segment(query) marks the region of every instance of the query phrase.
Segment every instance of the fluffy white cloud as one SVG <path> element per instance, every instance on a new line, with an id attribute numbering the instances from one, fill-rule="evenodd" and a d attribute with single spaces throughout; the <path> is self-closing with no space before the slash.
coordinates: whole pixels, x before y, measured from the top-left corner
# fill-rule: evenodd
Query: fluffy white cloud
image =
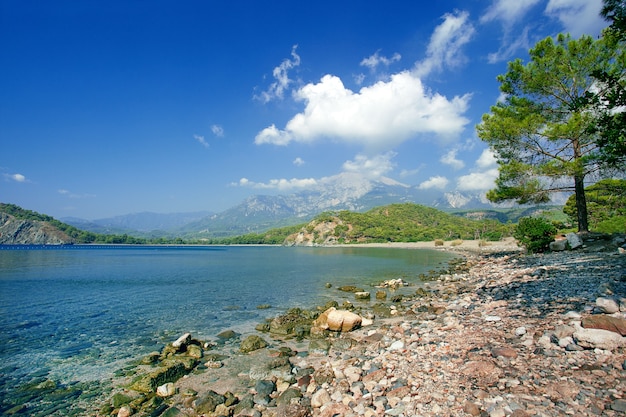
<path id="1" fill-rule="evenodd" d="M 458 149 L 452 149 L 447 153 L 440 158 L 440 162 L 444 164 L 449 165 L 454 169 L 456 170 L 461 169 L 465 166 L 465 163 L 457 158 Z"/>
<path id="2" fill-rule="evenodd" d="M 517 0 L 513 1 L 509 0 L 494 0 L 492 4 L 480 18 L 480 22 L 484 23 L 495 20 L 501 20 L 509 24 L 514 21 L 522 19 L 527 12 L 534 6 L 542 0 Z"/>
<path id="3" fill-rule="evenodd" d="M 441 70 L 444 66 L 455 67 L 465 62 L 466 58 L 462 53 L 462 47 L 471 40 L 476 30 L 469 21 L 469 13 L 465 12 L 457 12 L 454 14 L 447 14 L 443 16 L 444 22 L 439 25 L 434 31 L 430 39 L 425 59 L 417 63 L 414 70 L 416 75 L 421 78 L 436 70 Z"/>
<path id="4" fill-rule="evenodd" d="M 495 187 L 495 181 L 499 174 L 496 157 L 490 149 L 485 149 L 475 163 L 476 168 L 474 172 L 468 174 L 460 177 L 457 180 L 457 189 L 461 191 L 486 191 Z"/>
<path id="5" fill-rule="evenodd" d="M 476 166 L 480 169 L 489 169 L 497 167 L 497 160 L 494 153 L 489 149 L 484 149 L 480 156 L 476 162 Z"/>
<path id="6" fill-rule="evenodd" d="M 302 158 L 298 157 L 294 159 L 293 164 L 297 166 L 301 166 L 305 164 L 305 162 Z"/>
<path id="7" fill-rule="evenodd" d="M 289 179 L 272 179 L 266 183 L 262 183 L 251 181 L 246 178 L 241 178 L 238 183 L 234 184 L 243 187 L 247 187 L 259 189 L 274 189 L 282 191 L 287 191 L 311 187 L 317 185 L 317 181 L 313 178 L 299 179 L 295 178 Z"/>
<path id="8" fill-rule="evenodd" d="M 366 178 L 373 179 L 377 179 L 383 176 L 392 170 L 395 165 L 392 160 L 397 154 L 393 152 L 386 152 L 388 153 L 376 155 L 372 157 L 368 157 L 364 155 L 357 155 L 353 160 L 344 162 L 343 167 L 344 172 L 353 173 L 357 173 Z"/>
<path id="9" fill-rule="evenodd" d="M 498 176 L 498 170 L 497 168 L 481 172 L 475 172 L 459 177 L 457 181 L 457 189 L 461 191 L 486 191 L 495 187 L 495 180 Z"/>
<path id="10" fill-rule="evenodd" d="M 446 177 L 440 176 L 434 176 L 418 185 L 418 189 L 444 189 L 448 185 L 449 181 Z"/>
<path id="11" fill-rule="evenodd" d="M 205 147 L 208 148 L 209 146 L 208 142 L 205 139 L 205 137 L 200 135 L 194 134 L 193 136 L 195 140 Z"/>
<path id="12" fill-rule="evenodd" d="M 286 90 L 293 81 L 289 76 L 289 71 L 294 68 L 300 66 L 300 56 L 296 53 L 297 45 L 293 45 L 291 53 L 291 59 L 284 59 L 281 64 L 273 69 L 273 73 L 272 74 L 275 80 L 266 91 L 255 97 L 265 103 L 266 103 L 274 99 L 282 99 Z"/>
<path id="13" fill-rule="evenodd" d="M 564 31 L 570 33 L 574 39 L 584 34 L 595 36 L 599 34 L 602 29 L 608 25 L 600 15 L 603 4 L 602 0 L 550 0 L 545 10 L 546 14 L 559 20 L 564 27 Z"/>
<path id="14" fill-rule="evenodd" d="M 224 130 L 222 126 L 215 124 L 211 126 L 211 130 L 214 135 L 218 137 L 223 137 L 224 135 Z"/>
<path id="15" fill-rule="evenodd" d="M 308 84 L 298 90 L 294 95 L 296 99 L 305 102 L 305 108 L 303 112 L 296 115 L 287 123 L 285 129 L 281 130 L 272 125 L 258 133 L 255 139 L 256 144 L 286 145 L 293 141 L 310 143 L 325 138 L 329 138 L 344 142 L 359 144 L 369 148 L 381 150 L 390 149 L 418 134 L 428 133 L 437 135 L 445 139 L 456 137 L 468 123 L 468 119 L 462 115 L 467 111 L 470 95 L 458 96 L 450 99 L 426 89 L 419 78 L 407 71 L 394 74 L 389 81 L 380 81 L 373 85 L 362 88 L 356 93 L 346 88 L 339 77 L 327 74 L 316 84 Z"/>
<path id="16" fill-rule="evenodd" d="M 398 61 L 401 59 L 401 55 L 398 53 L 394 53 L 392 57 L 389 58 L 379 55 L 379 51 L 376 51 L 374 54 L 367 58 L 365 58 L 361 61 L 360 65 L 370 68 L 373 72 L 380 64 L 387 67 L 393 63 Z"/>

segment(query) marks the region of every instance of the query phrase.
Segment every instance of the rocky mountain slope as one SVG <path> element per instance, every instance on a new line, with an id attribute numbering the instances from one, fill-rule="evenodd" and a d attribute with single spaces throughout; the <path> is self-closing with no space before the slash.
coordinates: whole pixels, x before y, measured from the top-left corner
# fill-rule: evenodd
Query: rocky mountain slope
<path id="1" fill-rule="evenodd" d="M 453 193 L 443 194 L 439 192 L 418 189 L 387 178 L 372 180 L 353 173 L 345 173 L 322 179 L 312 188 L 295 193 L 276 195 L 253 195 L 235 206 L 219 213 L 202 216 L 198 213 L 185 217 L 176 214 L 176 219 L 171 215 L 167 219 L 154 213 L 141 213 L 96 220 L 89 223 L 78 219 L 61 219 L 69 224 L 91 232 L 104 233 L 125 233 L 134 234 L 132 230 L 142 232 L 159 230 L 168 235 L 190 238 L 214 238 L 227 237 L 251 233 L 257 233 L 274 228 L 302 223 L 325 211 L 347 210 L 361 212 L 384 205 L 409 202 L 435 207 L 441 210 L 462 208 L 466 209 L 493 208 L 492 204 L 479 195 Z"/>
<path id="2" fill-rule="evenodd" d="M 74 243 L 74 239 L 62 231 L 45 221 L 36 220 L 20 219 L 4 212 L 0 212 L 0 244 L 43 244 L 48 245 L 69 244 Z"/>

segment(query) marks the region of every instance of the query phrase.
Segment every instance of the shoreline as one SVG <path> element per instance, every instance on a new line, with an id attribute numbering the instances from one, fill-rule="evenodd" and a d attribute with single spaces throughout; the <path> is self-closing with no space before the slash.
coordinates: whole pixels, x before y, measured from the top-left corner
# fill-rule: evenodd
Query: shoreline
<path id="1" fill-rule="evenodd" d="M 430 249 L 454 251 L 460 252 L 477 253 L 519 252 L 524 250 L 519 246 L 514 238 L 510 237 L 497 241 L 466 240 L 444 241 L 442 245 L 436 245 L 435 241 L 411 242 L 364 243 L 360 244 L 347 244 L 327 245 L 323 247 L 352 247 L 356 248 L 360 247 L 381 248 L 419 249 Z"/>
<path id="2" fill-rule="evenodd" d="M 239 340 L 228 341 L 219 349 L 231 355 L 214 362 L 209 358 L 218 351 L 207 350 L 201 362 L 206 364 L 200 372 L 190 374 L 175 382 L 176 393 L 166 399 L 167 410 L 176 410 L 178 416 L 214 416 L 231 414 L 244 417 L 307 416 L 319 417 L 344 416 L 493 416 L 620 415 L 626 411 L 626 349 L 626 338 L 607 330 L 585 329 L 580 326 L 587 319 L 607 316 L 626 321 L 626 311 L 611 314 L 601 311 L 596 298 L 613 299 L 626 296 L 626 256 L 615 252 L 576 251 L 522 256 L 518 245 L 505 244 L 485 251 L 476 241 L 465 245 L 436 247 L 465 253 L 465 262 L 455 271 L 425 284 L 429 295 L 408 299 L 396 304 L 397 314 L 391 318 L 373 319 L 375 324 L 332 336 L 327 354 L 314 353 L 308 340 L 287 340 L 265 333 L 258 333 L 270 346 L 243 355 L 237 352 Z M 208 413 L 200 405 L 210 396 L 221 396 L 233 392 L 238 400 L 231 405 L 220 405 Z M 350 246 L 433 249 L 434 241 L 405 244 L 371 244 Z M 585 341 L 583 335 L 593 330 L 607 337 L 612 341 Z M 260 399 L 260 380 L 273 386 L 271 393 Z M 295 395 L 292 400 L 283 400 L 287 393 Z M 259 367 L 264 367 L 265 374 L 259 377 Z M 271 369 L 278 364 L 287 370 Z"/>

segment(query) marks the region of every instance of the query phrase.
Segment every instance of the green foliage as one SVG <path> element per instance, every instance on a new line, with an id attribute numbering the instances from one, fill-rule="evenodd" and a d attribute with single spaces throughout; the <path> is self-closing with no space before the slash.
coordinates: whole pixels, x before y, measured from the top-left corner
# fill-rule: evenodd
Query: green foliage
<path id="1" fill-rule="evenodd" d="M 239 236 L 231 237 L 219 238 L 204 240 L 203 243 L 208 244 L 219 244 L 223 245 L 244 244 L 258 244 L 279 245 L 283 244 L 289 235 L 299 232 L 305 225 L 299 224 L 301 225 L 293 225 L 269 230 L 263 233 L 251 233 Z"/>
<path id="2" fill-rule="evenodd" d="M 603 233 L 626 232 L 626 180 L 622 179 L 605 179 L 585 188 L 586 197 L 589 217 L 590 230 Z M 574 196 L 570 196 L 563 209 L 564 213 L 572 217 L 576 217 L 576 209 Z"/>
<path id="3" fill-rule="evenodd" d="M 550 222 L 544 218 L 540 217 L 527 217 L 521 219 L 516 228 L 513 236 L 531 253 L 542 252 L 549 248 L 549 243 L 553 241 L 557 231 L 556 227 Z"/>
<path id="4" fill-rule="evenodd" d="M 336 222 L 340 223 L 335 229 L 335 237 L 346 242 L 371 242 L 375 243 L 396 242 L 408 242 L 461 239 L 481 239 L 498 240 L 502 237 L 510 235 L 510 228 L 495 220 L 472 220 L 445 213 L 436 209 L 410 203 L 404 204 L 394 204 L 373 209 L 364 213 L 341 211 L 335 214 Z M 321 217 L 326 221 L 327 217 Z"/>
<path id="5" fill-rule="evenodd" d="M 496 187 L 486 195 L 493 202 L 513 200 L 519 203 L 546 203 L 551 192 L 574 191 L 577 195 L 577 217 L 579 230 L 587 230 L 587 223 L 583 184 L 585 176 L 598 168 L 598 163 L 603 160 L 602 152 L 616 143 L 612 137 L 604 140 L 599 125 L 601 116 L 608 113 L 599 111 L 598 100 L 591 100 L 597 90 L 603 86 L 594 75 L 602 73 L 623 78 L 626 61 L 620 44 L 614 40 L 602 38 L 595 40 L 588 35 L 574 41 L 569 35 L 559 35 L 554 39 L 549 37 L 539 42 L 529 51 L 530 61 L 525 64 L 519 59 L 509 63 L 507 73 L 498 77 L 501 91 L 506 94 L 506 100 L 493 106 L 490 113 L 483 116 L 482 123 L 476 127 L 479 137 L 489 145 L 499 162 L 499 176 L 496 181 Z M 611 153 L 619 152 L 621 148 L 617 146 Z"/>

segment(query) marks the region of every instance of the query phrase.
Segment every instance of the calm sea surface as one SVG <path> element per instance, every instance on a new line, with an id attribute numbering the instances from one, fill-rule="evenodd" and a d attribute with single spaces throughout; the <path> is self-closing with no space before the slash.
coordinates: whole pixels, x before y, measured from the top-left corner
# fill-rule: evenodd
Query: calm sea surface
<path id="1" fill-rule="evenodd" d="M 13 406 L 11 394 L 33 380 L 48 379 L 63 385 L 105 380 L 129 361 L 161 347 L 183 333 L 190 332 L 197 339 L 210 340 L 223 330 L 232 329 L 241 333 L 251 332 L 255 325 L 292 307 L 310 308 L 331 300 L 354 299 L 335 289 L 340 285 L 355 284 L 366 288 L 385 279 L 400 278 L 419 285 L 418 274 L 445 266 L 453 255 L 433 250 L 420 250 L 372 248 L 231 247 L 132 247 L 90 248 L 77 246 L 64 249 L 0 249 L 0 364 L 1 412 Z M 271 309 L 256 309 L 261 304 L 271 304 Z M 324 288 L 327 282 L 333 283 L 333 289 Z"/>

